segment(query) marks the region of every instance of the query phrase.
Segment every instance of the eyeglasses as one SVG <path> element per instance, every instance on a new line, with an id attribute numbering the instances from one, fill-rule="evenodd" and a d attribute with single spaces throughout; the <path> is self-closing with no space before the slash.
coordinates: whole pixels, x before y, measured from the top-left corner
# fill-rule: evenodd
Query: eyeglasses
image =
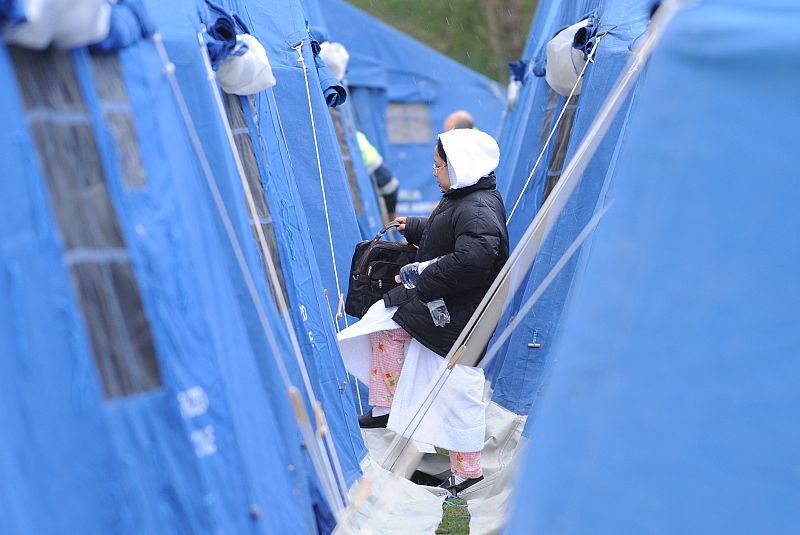
<path id="1" fill-rule="evenodd" d="M 433 171 L 435 172 L 444 168 L 447 167 L 447 163 L 444 164 L 440 166 L 433 165 Z"/>

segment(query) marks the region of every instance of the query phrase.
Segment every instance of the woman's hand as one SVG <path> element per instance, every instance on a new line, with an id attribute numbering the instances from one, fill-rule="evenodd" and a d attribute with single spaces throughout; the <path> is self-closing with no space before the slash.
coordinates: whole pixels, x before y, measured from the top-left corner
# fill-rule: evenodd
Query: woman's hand
<path id="1" fill-rule="evenodd" d="M 406 226 L 407 217 L 403 216 L 399 217 L 398 217 L 393 220 L 399 223 L 399 225 L 397 229 L 400 233 L 404 235 Z"/>

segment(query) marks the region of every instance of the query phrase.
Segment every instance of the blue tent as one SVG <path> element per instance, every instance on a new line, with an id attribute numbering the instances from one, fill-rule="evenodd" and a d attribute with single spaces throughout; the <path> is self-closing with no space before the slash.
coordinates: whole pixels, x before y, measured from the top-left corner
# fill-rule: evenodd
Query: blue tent
<path id="1" fill-rule="evenodd" d="M 0 464 L 5 465 L 0 531 L 17 533 L 74 531 L 135 533 L 161 531 L 283 532 L 331 530 L 333 520 L 291 412 L 276 358 L 283 358 L 291 383 L 302 385 L 301 370 L 291 361 L 292 347 L 271 294 L 254 240 L 235 163 L 196 36 L 209 15 L 204 4 L 174 6 L 155 3 L 149 6 L 162 32 L 197 131 L 262 306 L 271 331 L 264 333 L 231 244 L 156 50 L 149 39 L 132 44 L 117 54 L 6 52 L 0 54 L 0 76 L 4 76 L 4 129 L 0 146 L 9 180 L 3 182 L 8 223 L 0 237 L 4 274 L 0 289 L 3 294 L 1 346 L 5 397 L 0 417 L 14 438 L 0 446 Z M 257 95 L 245 131 L 256 147 L 270 139 L 269 150 L 254 150 L 260 182 L 269 202 L 290 309 L 315 391 L 325 411 L 347 483 L 359 476 L 359 462 L 365 455 L 325 299 L 305 211 L 308 197 L 297 190 L 300 167 L 287 150 L 301 135 L 281 122 L 276 103 L 291 113 L 307 109 L 305 95 L 277 100 L 271 92 Z M 294 64 L 288 44 L 273 29 L 292 19 L 306 47 L 309 40 L 299 4 L 287 1 L 277 10 L 248 3 L 248 22 L 270 52 L 277 72 Z M 349 228 L 351 244 L 359 237 L 344 180 L 332 195 L 338 221 Z M 84 200 L 57 186 L 84 172 L 88 175 Z M 110 364 L 96 356 L 112 345 L 126 349 Z M 317 131 L 328 140 L 336 138 L 330 122 L 322 121 Z M 321 100 L 319 82 L 309 70 L 311 95 Z M 319 143 L 326 162 L 336 145 Z M 108 228 L 111 236 L 94 236 L 92 228 Z"/>
<path id="2" fill-rule="evenodd" d="M 0 449 L 2 470 L 0 530 L 4 533 L 268 532 L 315 528 L 304 467 L 295 464 L 301 455 L 296 427 L 287 426 L 285 389 L 269 391 L 277 382 L 263 362 L 276 355 L 259 352 L 248 333 L 232 277 L 228 273 L 229 246 L 217 229 L 218 219 L 152 42 L 144 40 L 115 55 L 90 55 L 86 50 L 33 52 L 0 45 L 3 108 L 0 144 L 7 178 L 0 183 L 5 224 L 1 232 L 0 368 L 0 418 L 6 431 Z M 266 313 L 279 321 L 270 301 Z"/>
<path id="3" fill-rule="evenodd" d="M 364 163 L 356 137 L 357 125 L 353 111 L 351 99 L 336 107 L 329 109 L 347 174 L 351 196 L 363 239 L 371 239 L 380 229 L 383 217 L 380 208 L 375 184 Z M 302 0 L 303 9 L 306 14 L 308 23 L 315 33 L 330 37 L 330 41 L 336 42 L 336 31 L 332 31 L 327 25 L 317 0 Z"/>
<path id="4" fill-rule="evenodd" d="M 314 251 L 324 286 L 330 296 L 332 311 L 336 313 L 339 301 L 337 291 L 346 294 L 354 244 L 361 240 L 361 235 L 337 138 L 320 84 L 311 45 L 311 40 L 306 30 L 305 16 L 297 2 L 248 2 L 241 11 L 250 15 L 265 44 L 270 46 L 267 51 L 281 77 L 273 89 L 294 174 L 298 178 L 296 185 L 303 201 Z M 308 78 L 309 92 L 307 92 L 303 64 Z M 300 53 L 292 47 L 302 43 Z M 345 321 L 338 321 L 339 327 L 345 327 Z"/>
<path id="5" fill-rule="evenodd" d="M 799 517 L 800 484 L 795 457 L 800 444 L 797 347 L 800 343 L 800 285 L 796 284 L 800 261 L 796 242 L 798 185 L 794 160 L 800 148 L 792 127 L 800 118 L 795 82 L 800 65 L 796 51 L 800 43 L 792 25 L 800 13 L 795 3 L 781 0 L 724 2 L 711 0 L 678 13 L 652 57 L 631 107 L 602 201 L 615 201 L 581 260 L 581 274 L 569 302 L 567 317 L 550 356 L 556 363 L 533 418 L 528 464 L 521 480 L 524 484 L 509 533 L 578 533 L 793 533 Z"/>
<path id="6" fill-rule="evenodd" d="M 630 53 L 630 47 L 646 28 L 652 3 L 646 0 L 562 2 L 554 0 L 540 4 L 526 49 L 528 66 L 519 102 L 515 110 L 506 117 L 501 149 L 501 166 L 498 170 L 498 179 L 509 214 L 519 198 L 519 204 L 509 223 L 509 233 L 514 247 L 541 206 L 547 187 L 559 178 L 564 166 L 574 153 L 618 77 Z M 575 266 L 574 258 L 548 288 L 491 362 L 487 363 L 487 377 L 492 381 L 494 401 L 517 414 L 527 414 L 535 401 L 550 361 L 550 352 L 557 335 L 562 312 L 571 287 Z M 613 164 L 617 139 L 623 128 L 625 112 L 619 114 L 541 250 L 519 291 L 512 297 L 508 308 L 498 327 L 498 334 L 517 316 L 520 308 L 536 290 L 593 215 L 609 169 Z M 583 19 L 592 16 L 601 38 L 592 64 L 587 69 L 579 96 L 569 103 L 550 88 L 542 75 L 546 69 L 544 52 L 547 41 L 561 29 Z M 560 112 L 566 106 L 566 111 L 534 174 L 531 171 Z"/>
<path id="7" fill-rule="evenodd" d="M 253 150 L 256 193 L 260 184 L 270 214 L 291 316 L 315 392 L 325 410 L 346 481 L 351 484 L 360 474 L 359 461 L 367 454 L 357 424 L 354 400 L 346 387 L 349 381 L 338 351 L 331 319 L 331 310 L 336 308 L 335 281 L 325 297 L 325 271 L 331 267 L 327 280 L 334 281 L 331 256 L 308 108 L 305 80 L 292 40 L 302 43 L 306 61 L 313 66 L 309 37 L 299 3 L 287 0 L 279 4 L 252 2 L 244 5 L 234 2 L 221 6 L 239 14 L 268 52 L 281 92 L 270 90 L 239 102 L 251 145 L 262 150 Z M 242 188 L 221 118 L 216 111 L 213 93 L 217 88 L 209 83 L 196 37 L 201 19 L 188 16 L 198 8 L 188 7 L 181 11 L 172 6 L 152 5 L 154 15 L 171 33 L 165 33 L 165 39 L 201 138 L 215 173 L 224 187 L 223 195 L 227 205 L 242 215 L 237 229 L 240 240 L 249 252 L 251 271 L 260 274 L 257 281 L 262 297 L 267 295 L 266 280 L 247 218 Z M 314 108 L 315 116 L 329 119 L 318 122 L 316 128 L 329 210 L 343 229 L 337 229 L 335 246 L 344 246 L 344 235 L 354 244 L 360 237 L 346 186 L 333 154 L 339 154 L 315 69 L 308 68 L 310 96 L 320 106 Z M 246 315 L 252 337 L 261 339 L 257 315 L 252 310 Z M 247 311 L 251 306 L 240 281 L 240 301 Z M 277 322 L 278 329 L 284 329 L 284 323 Z M 340 267 L 340 277 L 348 276 Z M 303 381 L 295 374 L 297 385 Z M 321 257 L 326 264 L 317 264 Z"/>
<path id="8" fill-rule="evenodd" d="M 427 216 L 442 196 L 430 171 L 434 143 L 445 119 L 454 110 L 464 108 L 472 113 L 480 129 L 493 135 L 497 132 L 504 104 L 504 91 L 499 85 L 341 0 L 317 0 L 335 39 L 346 46 L 351 55 L 348 77 L 359 125 L 383 156 L 402 184 L 396 213 Z"/>

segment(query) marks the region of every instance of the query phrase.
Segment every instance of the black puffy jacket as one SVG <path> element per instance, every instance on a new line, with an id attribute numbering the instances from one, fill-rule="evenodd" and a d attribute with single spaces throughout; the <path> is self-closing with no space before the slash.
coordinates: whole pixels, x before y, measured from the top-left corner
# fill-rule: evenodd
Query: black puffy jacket
<path id="1" fill-rule="evenodd" d="M 472 186 L 447 192 L 428 218 L 409 217 L 406 223 L 405 236 L 409 243 L 418 245 L 417 262 L 442 257 L 439 261 L 427 267 L 421 274 L 416 288 L 408 290 L 401 286 L 390 291 L 384 297 L 385 306 L 399 306 L 393 318 L 400 326 L 426 347 L 442 356 L 447 354 L 509 256 L 505 207 L 496 186 L 494 173 L 490 173 Z M 443 327 L 435 326 L 425 303 L 443 297 L 451 317 L 451 322 Z"/>

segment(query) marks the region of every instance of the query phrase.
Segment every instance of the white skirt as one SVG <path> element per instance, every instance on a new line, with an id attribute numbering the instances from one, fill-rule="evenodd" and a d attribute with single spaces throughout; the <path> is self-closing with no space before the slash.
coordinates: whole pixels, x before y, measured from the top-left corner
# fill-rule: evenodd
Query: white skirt
<path id="1" fill-rule="evenodd" d="M 393 401 L 387 428 L 406 437 L 453 451 L 464 452 L 480 451 L 484 445 L 486 403 L 483 398 L 485 378 L 482 369 L 458 364 L 451 370 L 447 370 L 447 361 L 412 338 L 406 347 L 404 363 Z M 369 384 L 372 354 L 369 333 L 402 328 L 391 319 L 398 307 L 386 308 L 381 299 L 371 307 L 361 320 L 339 333 L 338 337 L 339 345 L 347 370 L 364 383 Z"/>

